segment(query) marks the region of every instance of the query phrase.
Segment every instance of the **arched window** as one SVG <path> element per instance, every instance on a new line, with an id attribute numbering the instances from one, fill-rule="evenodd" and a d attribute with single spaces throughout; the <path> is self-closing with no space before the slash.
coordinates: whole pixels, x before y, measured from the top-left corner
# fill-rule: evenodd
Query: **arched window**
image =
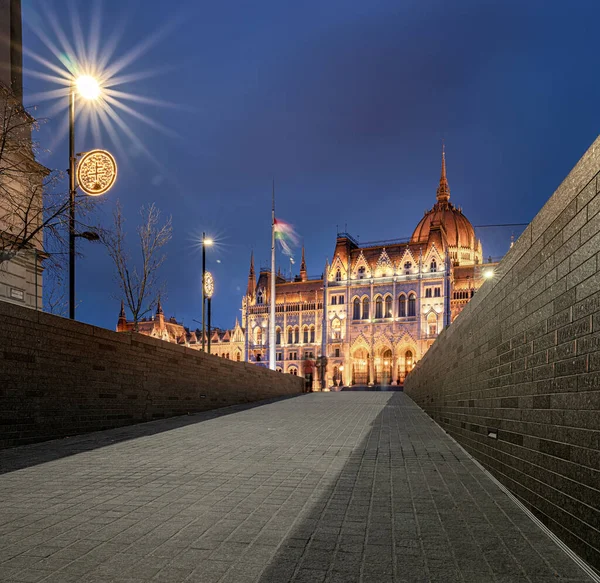
<path id="1" fill-rule="evenodd" d="M 376 299 L 375 314 L 375 319 L 379 319 L 383 317 L 383 301 L 381 297 L 377 297 Z"/>
<path id="2" fill-rule="evenodd" d="M 406 372 L 409 372 L 414 367 L 413 356 L 412 352 L 408 349 L 405 354 L 405 368 Z"/>
<path id="3" fill-rule="evenodd" d="M 259 290 L 257 293 L 257 304 L 262 305 L 263 303 L 263 297 L 262 290 Z"/>
<path id="4" fill-rule="evenodd" d="M 307 344 L 309 341 L 309 330 L 308 326 L 304 326 L 303 329 L 303 343 Z"/>
<path id="5" fill-rule="evenodd" d="M 353 319 L 355 320 L 359 320 L 360 318 L 360 300 L 356 297 L 353 302 Z"/>
<path id="6" fill-rule="evenodd" d="M 434 290 L 434 297 L 441 297 L 441 288 L 439 287 L 435 287 Z"/>
<path id="7" fill-rule="evenodd" d="M 288 373 L 293 375 L 296 376 L 298 375 L 298 369 L 294 366 L 292 366 L 288 368 Z"/>
<path id="8" fill-rule="evenodd" d="M 417 315 L 416 314 L 416 297 L 414 293 L 411 293 L 408 298 L 408 315 L 409 317 Z"/>
<path id="9" fill-rule="evenodd" d="M 255 339 L 255 344 L 257 345 L 261 345 L 262 343 L 262 328 L 259 326 L 257 326 L 254 331 Z"/>
<path id="10" fill-rule="evenodd" d="M 427 317 L 427 323 L 428 335 L 431 336 L 435 336 L 437 333 L 437 317 L 435 313 L 432 312 L 431 311 Z"/>
<path id="11" fill-rule="evenodd" d="M 288 327 L 288 344 L 293 344 L 293 332 L 292 327 Z"/>
<path id="12" fill-rule="evenodd" d="M 238 351 L 236 354 L 236 361 L 239 362 L 241 361 L 241 353 Z"/>
<path id="13" fill-rule="evenodd" d="M 297 344 L 299 343 L 299 339 L 300 331 L 298 326 L 297 325 L 294 329 L 294 343 Z"/>
<path id="14" fill-rule="evenodd" d="M 427 298 L 431 298 L 432 296 L 432 288 L 426 288 L 425 291 L 425 297 Z"/>
<path id="15" fill-rule="evenodd" d="M 363 300 L 362 305 L 362 319 L 369 319 L 370 317 L 369 311 L 370 307 L 370 303 L 369 298 L 365 297 Z"/>
<path id="16" fill-rule="evenodd" d="M 393 314 L 392 313 L 392 297 L 388 295 L 385 299 L 385 308 L 384 317 L 387 318 L 391 318 Z"/>
<path id="17" fill-rule="evenodd" d="M 342 278 L 340 269 L 337 269 L 335 276 L 335 280 L 336 282 L 340 282 Z"/>
<path id="18" fill-rule="evenodd" d="M 311 326 L 310 329 L 310 342 L 313 343 L 315 342 L 315 326 Z"/>
<path id="19" fill-rule="evenodd" d="M 276 329 L 276 344 L 279 345 L 281 344 L 281 330 L 278 326 Z"/>
<path id="20" fill-rule="evenodd" d="M 364 266 L 361 266 L 358 270 L 358 277 L 359 279 L 363 279 L 365 276 L 365 274 L 366 270 Z"/>
<path id="21" fill-rule="evenodd" d="M 437 271 L 437 264 L 435 259 L 434 258 L 431 262 L 430 267 L 430 271 L 433 272 Z"/>
<path id="22" fill-rule="evenodd" d="M 406 297 L 403 293 L 399 296 L 398 303 L 398 316 L 401 317 L 406 317 Z"/>

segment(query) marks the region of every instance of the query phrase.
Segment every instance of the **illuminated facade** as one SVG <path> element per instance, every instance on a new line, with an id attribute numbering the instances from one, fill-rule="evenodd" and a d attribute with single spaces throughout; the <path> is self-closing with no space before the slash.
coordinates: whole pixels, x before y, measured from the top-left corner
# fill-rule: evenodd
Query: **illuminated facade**
<path id="1" fill-rule="evenodd" d="M 435 203 L 417 225 L 410 240 L 360 244 L 348 233 L 338 234 L 332 262 L 327 264 L 322 278 L 308 278 L 303 250 L 299 275 L 291 281 L 276 273 L 276 367 L 283 372 L 302 375 L 306 359 L 312 360 L 323 354 L 327 357 L 326 385 L 343 384 L 402 384 L 404 378 L 431 345 L 442 329 L 456 317 L 483 282 L 485 271 L 492 272 L 496 264 L 483 263 L 482 247 L 469 220 L 451 202 L 443 153 L 441 175 Z M 252 258 L 247 290 L 242 302 L 243 321 L 249 333 L 244 338 L 249 362 L 265 364 L 268 359 L 268 325 L 270 297 L 270 270 L 261 268 L 257 280 Z M 221 342 L 213 341 L 211 352 L 222 351 Z"/>

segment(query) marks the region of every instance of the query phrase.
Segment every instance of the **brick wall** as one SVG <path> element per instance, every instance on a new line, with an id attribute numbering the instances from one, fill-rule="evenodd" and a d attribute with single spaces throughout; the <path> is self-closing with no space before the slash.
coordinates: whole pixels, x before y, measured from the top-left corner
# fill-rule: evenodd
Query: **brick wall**
<path id="1" fill-rule="evenodd" d="M 250 364 L 234 362 L 137 334 L 114 332 L 18 306 L 0 302 L 0 448 L 124 425 L 160 418 L 202 411 L 235 404 L 300 393 L 303 381 L 291 375 L 277 373 Z"/>
<path id="2" fill-rule="evenodd" d="M 574 168 L 499 265 L 495 279 L 486 282 L 454 323 L 444 331 L 405 382 L 405 391 L 448 432 L 528 506 L 550 528 L 593 566 L 600 568 L 600 192 L 600 137 Z"/>

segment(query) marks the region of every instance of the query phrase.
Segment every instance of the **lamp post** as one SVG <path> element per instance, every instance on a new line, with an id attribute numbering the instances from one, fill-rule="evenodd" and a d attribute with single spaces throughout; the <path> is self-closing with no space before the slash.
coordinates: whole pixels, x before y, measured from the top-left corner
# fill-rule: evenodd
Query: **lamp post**
<path id="1" fill-rule="evenodd" d="M 208 352 L 210 355 L 211 339 L 211 302 L 212 296 L 214 292 L 214 280 L 212 274 L 206 271 L 203 280 L 203 292 L 206 297 L 207 301 L 207 315 L 208 323 L 207 346 Z"/>
<path id="2" fill-rule="evenodd" d="M 75 240 L 76 236 L 75 229 L 75 199 L 76 189 L 75 168 L 76 164 L 75 145 L 75 105 L 76 93 L 89 100 L 93 100 L 98 98 L 100 94 L 100 87 L 97 81 L 93 77 L 87 76 L 82 76 L 72 82 L 70 86 L 69 97 L 69 194 L 70 198 L 69 209 L 69 319 L 75 319 Z"/>
<path id="3" fill-rule="evenodd" d="M 204 286 L 206 270 L 206 245 L 210 246 L 213 244 L 213 240 L 209 238 L 206 238 L 206 235 L 203 231 L 202 238 L 202 351 L 205 352 L 205 286 Z"/>

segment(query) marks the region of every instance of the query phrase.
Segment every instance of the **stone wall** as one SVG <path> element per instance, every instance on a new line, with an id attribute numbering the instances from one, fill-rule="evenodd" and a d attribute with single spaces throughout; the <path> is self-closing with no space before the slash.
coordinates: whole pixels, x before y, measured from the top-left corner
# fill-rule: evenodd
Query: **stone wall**
<path id="1" fill-rule="evenodd" d="M 304 380 L 290 375 L 277 373 L 250 364 L 234 362 L 134 333 L 117 333 L 0 301 L 0 447 L 7 447 L 166 417 L 187 414 L 225 406 L 281 396 L 299 394 Z"/>
<path id="2" fill-rule="evenodd" d="M 455 322 L 443 332 L 405 382 L 405 392 L 531 509 L 551 529 L 588 562 L 600 568 L 600 192 L 600 137 L 574 168 L 499 265 L 495 277 L 485 283 Z"/>

